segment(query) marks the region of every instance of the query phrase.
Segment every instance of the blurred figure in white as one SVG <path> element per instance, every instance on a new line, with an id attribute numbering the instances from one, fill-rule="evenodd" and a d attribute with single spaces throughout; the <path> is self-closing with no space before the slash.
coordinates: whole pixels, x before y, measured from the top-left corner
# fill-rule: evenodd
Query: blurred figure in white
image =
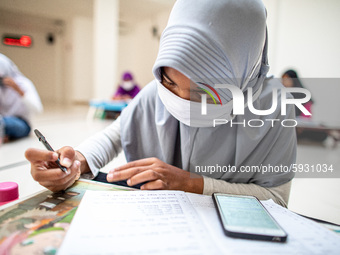
<path id="1" fill-rule="evenodd" d="M 30 120 L 32 115 L 43 111 L 42 103 L 33 83 L 21 73 L 15 64 L 6 56 L 0 53 L 0 120 L 3 124 L 0 133 L 3 137 L 0 138 L 6 141 L 22 138 L 28 136 L 31 130 L 31 125 Z"/>

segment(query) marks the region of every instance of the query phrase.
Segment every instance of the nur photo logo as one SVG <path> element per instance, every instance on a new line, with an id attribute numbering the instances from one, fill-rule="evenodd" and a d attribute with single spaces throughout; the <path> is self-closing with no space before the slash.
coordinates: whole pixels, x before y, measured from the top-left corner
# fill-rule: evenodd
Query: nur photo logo
<path id="1" fill-rule="evenodd" d="M 217 90 L 228 90 L 232 96 L 232 100 L 226 104 L 232 104 L 232 116 L 241 116 L 245 114 L 245 108 L 247 107 L 252 114 L 259 116 L 268 116 L 275 112 L 279 106 L 280 108 L 280 115 L 287 115 L 287 105 L 293 105 L 299 109 L 300 109 L 303 114 L 307 116 L 311 116 L 311 114 L 304 105 L 306 103 L 311 99 L 311 94 L 306 88 L 287 88 L 285 87 L 272 89 L 272 106 L 268 109 L 255 109 L 254 102 L 258 96 L 258 91 L 254 93 L 253 88 L 249 88 L 244 92 L 239 88 L 233 85 L 225 84 L 217 84 L 213 87 L 205 83 L 199 82 L 197 83 L 203 87 L 199 88 L 206 93 L 201 94 L 201 115 L 203 116 L 211 114 L 208 110 L 208 104 L 207 95 L 209 95 L 217 107 L 223 107 L 224 105 Z M 274 123 L 280 121 L 279 119 L 253 119 L 241 122 L 235 122 L 231 119 L 221 118 L 219 119 L 213 118 L 213 126 L 224 124 L 237 125 L 241 125 L 246 126 L 246 124 L 251 127 L 260 127 L 264 125 L 264 121 L 270 121 L 274 127 Z M 294 119 L 286 119 L 280 122 L 284 127 L 295 127 L 298 122 Z M 289 93 L 299 93 L 304 95 L 304 97 L 298 98 L 292 98 Z M 280 93 L 280 103 L 278 99 L 279 91 Z M 212 111 L 217 108 L 214 108 L 209 111 Z"/>

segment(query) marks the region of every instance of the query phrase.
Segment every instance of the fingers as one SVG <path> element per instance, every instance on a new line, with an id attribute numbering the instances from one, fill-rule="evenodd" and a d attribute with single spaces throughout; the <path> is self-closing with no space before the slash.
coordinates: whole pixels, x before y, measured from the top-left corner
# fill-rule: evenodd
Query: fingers
<path id="1" fill-rule="evenodd" d="M 168 185 L 162 180 L 158 179 L 159 180 L 152 181 L 147 183 L 143 185 L 142 185 L 140 189 L 145 190 L 162 190 L 167 189 Z"/>
<path id="2" fill-rule="evenodd" d="M 75 160 L 69 169 L 68 168 L 69 172 L 65 173 L 58 168 L 49 169 L 44 171 L 36 171 L 36 175 L 35 181 L 36 179 L 39 183 L 39 184 L 53 191 L 57 191 L 64 190 L 68 187 L 73 184 L 75 180 L 80 167 L 80 162 L 76 160 L 76 162 Z"/>
<path id="3" fill-rule="evenodd" d="M 25 155 L 26 159 L 30 161 L 31 163 L 43 161 L 56 161 L 58 158 L 58 154 L 55 152 L 44 150 L 37 149 L 33 148 L 30 148 L 25 151 Z"/>
<path id="4" fill-rule="evenodd" d="M 3 83 L 7 86 L 14 87 L 15 86 L 15 82 L 10 78 L 9 77 L 5 77 L 4 79 L 3 77 Z"/>
<path id="5" fill-rule="evenodd" d="M 151 168 L 147 166 L 148 167 L 134 167 L 129 169 L 116 171 L 118 170 L 117 169 L 111 170 L 107 176 L 107 178 L 108 182 L 112 182 L 117 181 L 124 180 L 128 179 L 137 174 L 147 170 Z"/>
<path id="6" fill-rule="evenodd" d="M 62 165 L 68 168 L 72 165 L 76 158 L 75 157 L 75 152 L 73 148 L 68 146 L 65 146 L 57 151 L 60 155 L 60 161 L 61 165 Z"/>
<path id="7" fill-rule="evenodd" d="M 80 170 L 80 162 L 76 159 L 75 155 L 75 151 L 70 147 L 62 147 L 58 152 L 53 152 L 45 150 L 35 149 L 31 148 L 26 150 L 25 156 L 31 163 L 31 174 L 34 180 L 38 182 L 43 186 L 53 191 L 63 190 L 72 185 L 75 180 L 77 175 Z M 60 153 L 60 163 L 68 169 L 66 173 L 61 170 L 55 163 L 58 158 L 58 153 Z"/>
<path id="8" fill-rule="evenodd" d="M 40 183 L 48 183 L 48 182 L 62 179 L 66 176 L 70 174 L 68 171 L 68 173 L 64 173 L 62 170 L 57 167 L 52 169 L 43 169 L 38 167 L 34 168 L 33 165 L 31 169 L 31 174 L 34 180 L 39 182 Z"/>
<path id="9" fill-rule="evenodd" d="M 71 147 L 66 146 L 62 148 L 56 152 L 54 152 L 46 150 L 42 150 L 33 148 L 30 148 L 26 150 L 25 155 L 26 159 L 30 161 L 31 163 L 44 162 L 42 161 L 50 162 L 54 162 L 60 157 L 60 163 L 67 168 L 71 167 L 76 158 L 74 149 Z M 61 153 L 59 157 L 58 153 Z"/>
<path id="10" fill-rule="evenodd" d="M 140 173 L 133 176 L 129 179 L 128 178 L 127 183 L 130 187 L 131 186 L 145 182 L 149 182 L 154 181 L 160 179 L 162 179 L 163 176 L 159 173 L 152 170 L 147 170 L 145 171 Z"/>
<path id="11" fill-rule="evenodd" d="M 144 159 L 138 160 L 130 162 L 122 166 L 116 168 L 108 173 L 107 177 L 107 181 L 110 182 L 125 180 L 127 180 L 127 185 L 131 186 L 145 182 L 149 182 L 153 184 L 145 187 L 154 187 L 156 190 L 158 186 L 164 188 L 165 184 L 163 181 L 159 182 L 156 180 L 164 179 L 162 168 L 160 164 L 158 164 L 162 162 L 156 158 L 146 158 Z"/>
<path id="12" fill-rule="evenodd" d="M 159 161 L 157 158 L 144 158 L 146 159 L 142 159 L 130 162 L 126 164 L 121 166 L 114 169 L 114 171 L 120 171 L 136 167 L 147 166 L 151 165 Z"/>

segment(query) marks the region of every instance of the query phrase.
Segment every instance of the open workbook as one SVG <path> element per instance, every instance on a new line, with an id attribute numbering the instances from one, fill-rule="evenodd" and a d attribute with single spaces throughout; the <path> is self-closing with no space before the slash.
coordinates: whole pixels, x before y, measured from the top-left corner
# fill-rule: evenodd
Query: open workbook
<path id="1" fill-rule="evenodd" d="M 83 255 L 90 254 L 294 254 L 340 254 L 340 237 L 334 233 L 316 223 L 295 214 L 269 200 L 262 203 L 278 222 L 287 232 L 289 237 L 286 243 L 278 243 L 230 238 L 224 235 L 211 197 L 176 191 L 86 191 L 58 254 L 79 254 Z"/>

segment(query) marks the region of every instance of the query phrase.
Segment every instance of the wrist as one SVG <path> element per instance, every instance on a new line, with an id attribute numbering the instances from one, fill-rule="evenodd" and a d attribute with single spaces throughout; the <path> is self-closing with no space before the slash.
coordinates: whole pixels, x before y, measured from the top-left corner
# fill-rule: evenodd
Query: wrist
<path id="1" fill-rule="evenodd" d="M 90 169 L 86 160 L 86 159 L 83 154 L 78 151 L 76 151 L 76 158 L 80 163 L 80 174 L 82 174 L 90 172 Z"/>
<path id="2" fill-rule="evenodd" d="M 185 191 L 188 192 L 200 194 L 203 194 L 204 182 L 203 177 L 197 174 L 192 173 L 188 172 L 189 176 L 188 182 L 185 185 Z"/>

